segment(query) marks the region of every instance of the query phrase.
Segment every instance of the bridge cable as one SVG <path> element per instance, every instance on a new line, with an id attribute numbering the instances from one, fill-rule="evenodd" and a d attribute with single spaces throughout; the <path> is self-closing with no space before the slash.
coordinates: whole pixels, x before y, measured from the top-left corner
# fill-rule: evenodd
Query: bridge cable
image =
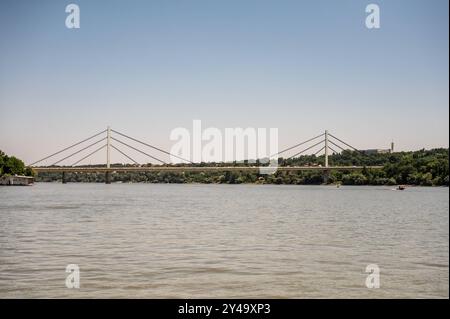
<path id="1" fill-rule="evenodd" d="M 323 136 L 326 133 L 323 133 L 317 136 L 300 143 L 297 144 L 281 151 L 270 156 L 271 157 L 278 155 L 285 152 L 293 149 L 297 147 L 305 144 L 318 138 Z"/>
<path id="2" fill-rule="evenodd" d="M 105 137 L 77 151 L 71 154 L 56 162 L 49 166 L 54 166 L 67 159 L 89 148 L 107 139 Z"/>
<path id="3" fill-rule="evenodd" d="M 63 152 L 74 147 L 83 143 L 97 136 L 106 132 L 106 130 L 104 130 L 90 137 L 72 145 L 61 150 L 46 157 L 31 164 L 28 166 L 32 166 L 38 163 L 50 158 Z"/>
<path id="4" fill-rule="evenodd" d="M 117 139 L 113 137 L 110 138 L 128 147 L 145 155 L 149 157 L 162 163 L 163 164 L 167 164 L 167 163 L 155 157 L 140 150 L 128 144 Z"/>
<path id="5" fill-rule="evenodd" d="M 191 161 L 171 153 L 159 148 L 141 141 L 129 136 L 119 132 L 115 130 L 111 130 L 111 131 L 120 135 L 127 138 L 144 145 L 149 147 L 166 154 L 172 156 L 189 163 L 192 164 L 194 164 L 195 163 Z"/>
<path id="6" fill-rule="evenodd" d="M 104 145 L 87 155 L 81 159 L 77 161 L 70 166 L 74 167 L 77 164 L 84 160 L 93 155 L 107 146 L 107 144 Z"/>
<path id="7" fill-rule="evenodd" d="M 116 147 L 114 145 L 110 144 L 110 146 L 120 153 L 124 156 L 126 157 L 133 162 L 138 165 L 140 164 L 132 158 Z"/>
<path id="8" fill-rule="evenodd" d="M 333 140 L 328 140 L 329 142 L 339 148 L 343 151 L 345 151 L 345 149 L 340 146 L 332 141 Z"/>
<path id="9" fill-rule="evenodd" d="M 329 135 L 333 138 L 344 144 L 349 147 L 356 151 L 361 152 L 361 151 L 345 142 L 331 134 L 332 133 L 328 133 L 328 135 Z M 334 145 L 336 145 L 335 143 Z"/>
<path id="10" fill-rule="evenodd" d="M 290 159 L 299 155 L 315 147 L 320 144 L 325 142 L 325 140 L 323 140 L 319 142 L 299 152 L 287 158 Z"/>
<path id="11" fill-rule="evenodd" d="M 338 152 L 331 147 L 329 145 L 328 148 L 334 152 L 336 154 L 338 154 Z"/>
<path id="12" fill-rule="evenodd" d="M 325 149 L 325 146 L 323 147 L 313 154 L 316 155 L 321 152 L 321 151 Z"/>

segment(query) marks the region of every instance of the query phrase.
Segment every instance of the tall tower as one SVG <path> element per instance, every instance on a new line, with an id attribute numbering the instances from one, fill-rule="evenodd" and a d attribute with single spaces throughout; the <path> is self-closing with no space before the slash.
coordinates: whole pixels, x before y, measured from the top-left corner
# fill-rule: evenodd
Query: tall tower
<path id="1" fill-rule="evenodd" d="M 328 162 L 328 130 L 325 130 L 325 166 L 327 169 L 329 165 Z"/>
<path id="2" fill-rule="evenodd" d="M 394 141 L 391 142 L 390 152 L 393 153 L 394 151 Z"/>
<path id="3" fill-rule="evenodd" d="M 111 136 L 111 130 L 109 125 L 107 128 L 107 159 L 106 164 L 107 162 L 107 167 L 109 170 L 110 166 L 110 152 Z"/>

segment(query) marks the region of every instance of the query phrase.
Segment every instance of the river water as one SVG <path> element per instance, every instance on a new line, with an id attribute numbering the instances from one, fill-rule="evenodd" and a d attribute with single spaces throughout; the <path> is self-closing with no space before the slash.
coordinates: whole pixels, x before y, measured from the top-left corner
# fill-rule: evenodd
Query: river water
<path id="1" fill-rule="evenodd" d="M 31 187 L 0 187 L 0 298 L 7 298 L 110 298 L 318 298 L 449 298 L 449 188 L 409 188 L 404 191 L 395 191 L 388 187 L 355 187 L 250 185 L 78 184 L 39 183 Z M 68 289 L 65 285 L 67 264 L 77 264 L 80 270 L 80 289 Z M 375 263 L 380 269 L 380 287 L 375 290 L 366 288 L 366 267 Z"/>

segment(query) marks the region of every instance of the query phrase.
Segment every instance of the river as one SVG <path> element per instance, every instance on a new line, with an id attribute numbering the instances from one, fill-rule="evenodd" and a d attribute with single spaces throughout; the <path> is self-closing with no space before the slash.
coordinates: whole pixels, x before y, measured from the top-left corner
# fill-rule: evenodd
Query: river
<path id="1" fill-rule="evenodd" d="M 408 188 L 404 191 L 396 191 L 389 187 L 237 185 L 113 184 L 80 184 L 39 183 L 30 187 L 0 187 L 0 298 L 201 298 L 449 298 L 449 188 Z M 67 264 L 77 264 L 80 270 L 80 289 L 68 289 L 65 285 Z M 380 288 L 366 288 L 366 267 L 375 263 L 380 269 Z"/>

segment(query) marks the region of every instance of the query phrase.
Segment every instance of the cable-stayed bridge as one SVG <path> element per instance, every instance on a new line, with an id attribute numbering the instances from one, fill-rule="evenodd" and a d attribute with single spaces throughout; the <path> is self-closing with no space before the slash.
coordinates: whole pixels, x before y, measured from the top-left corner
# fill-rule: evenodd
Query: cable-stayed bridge
<path id="1" fill-rule="evenodd" d="M 38 173 L 49 172 L 62 173 L 62 179 L 64 184 L 66 173 L 106 173 L 105 183 L 111 183 L 111 173 L 118 172 L 153 172 L 157 171 L 176 172 L 201 172 L 236 171 L 259 172 L 262 167 L 267 167 L 267 165 L 249 165 L 223 164 L 214 166 L 210 165 L 206 166 L 181 157 L 148 143 L 107 127 L 108 128 L 36 161 L 29 165 Z M 360 170 L 364 168 L 375 169 L 383 168 L 380 166 L 329 166 L 329 151 L 336 153 L 348 149 L 361 152 L 356 148 L 327 131 L 323 133 L 303 141 L 272 155 L 271 158 L 277 158 L 289 152 L 296 152 L 285 159 L 292 159 L 313 150 L 315 155 L 323 153 L 324 157 L 324 165 L 308 166 L 277 166 L 275 171 L 303 171 L 310 170 L 323 172 L 325 182 L 330 170 Z M 100 165 L 81 165 L 82 162 L 90 158 L 106 148 L 106 156 L 105 163 Z M 119 166 L 111 165 L 111 156 L 112 151 L 116 152 L 134 164 L 133 165 Z M 129 152 L 141 154 L 159 164 L 140 164 Z M 160 158 L 162 154 L 172 156 L 185 164 L 170 164 Z M 72 165 L 59 166 L 62 162 L 66 162 L 73 158 Z M 37 164 L 50 161 L 51 165 L 37 166 Z M 134 146 L 130 143 L 137 144 L 141 147 Z M 297 150 L 302 147 L 301 151 Z"/>

